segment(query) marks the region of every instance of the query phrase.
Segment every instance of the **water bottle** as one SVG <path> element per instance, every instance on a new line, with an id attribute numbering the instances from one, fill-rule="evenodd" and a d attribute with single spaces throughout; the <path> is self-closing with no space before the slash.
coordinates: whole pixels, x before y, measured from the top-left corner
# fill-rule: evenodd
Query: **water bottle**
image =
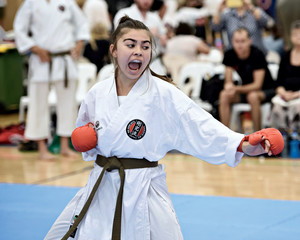
<path id="1" fill-rule="evenodd" d="M 290 157 L 293 158 L 300 158 L 299 143 L 299 138 L 298 134 L 296 130 L 294 130 L 291 135 L 291 139 L 292 139 L 290 142 Z"/>

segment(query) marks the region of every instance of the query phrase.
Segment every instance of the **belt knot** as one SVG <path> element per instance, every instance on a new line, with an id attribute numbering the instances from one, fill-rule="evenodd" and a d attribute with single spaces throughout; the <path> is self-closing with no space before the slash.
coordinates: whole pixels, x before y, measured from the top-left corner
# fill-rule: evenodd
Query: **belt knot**
<path id="1" fill-rule="evenodd" d="M 107 162 L 108 166 L 107 171 L 109 172 L 115 169 L 124 169 L 123 165 L 122 164 L 119 159 L 118 159 L 115 157 L 109 157 L 108 159 L 107 157 L 108 164 Z"/>

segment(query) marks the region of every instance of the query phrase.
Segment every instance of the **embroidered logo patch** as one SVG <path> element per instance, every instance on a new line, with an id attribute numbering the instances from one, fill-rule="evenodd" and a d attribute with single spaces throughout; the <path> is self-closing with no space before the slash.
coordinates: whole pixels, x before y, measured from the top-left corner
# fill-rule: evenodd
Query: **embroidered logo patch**
<path id="1" fill-rule="evenodd" d="M 144 122 L 138 119 L 133 119 L 135 120 L 130 121 L 127 126 L 126 128 L 126 132 L 129 137 L 135 140 L 139 140 L 144 137 L 144 136 L 146 132 L 146 126 Z"/>
<path id="2" fill-rule="evenodd" d="M 58 8 L 60 11 L 64 12 L 65 8 L 63 5 L 59 5 Z"/>

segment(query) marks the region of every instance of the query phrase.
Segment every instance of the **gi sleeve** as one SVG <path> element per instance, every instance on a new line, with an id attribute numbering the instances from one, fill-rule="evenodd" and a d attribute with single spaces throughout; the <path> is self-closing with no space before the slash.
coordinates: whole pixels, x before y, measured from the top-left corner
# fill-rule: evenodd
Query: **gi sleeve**
<path id="1" fill-rule="evenodd" d="M 89 41 L 90 37 L 90 35 L 88 21 L 84 15 L 84 14 L 77 4 L 74 0 L 72 0 L 71 2 L 70 0 L 70 4 L 72 15 L 72 21 L 74 25 L 75 36 L 75 40 L 78 41 L 80 40 Z"/>
<path id="2" fill-rule="evenodd" d="M 78 113 L 78 117 L 76 123 L 76 128 L 82 126 L 83 126 L 90 122 L 94 123 L 95 116 L 94 115 L 94 105 L 95 105 L 93 101 L 94 97 L 92 97 L 93 93 L 90 91 L 82 102 Z M 92 161 L 96 160 L 97 155 L 99 151 L 98 146 L 97 144 L 96 148 L 90 150 L 82 153 L 83 159 L 86 161 Z"/>
<path id="3" fill-rule="evenodd" d="M 181 115 L 180 120 L 180 130 L 176 141 L 177 149 L 182 152 L 196 157 L 213 164 L 221 164 L 225 163 L 234 168 L 241 160 L 243 153 L 237 152 L 237 149 L 244 135 L 233 131 L 228 128 L 221 123 L 204 110 L 194 103 L 191 103 Z"/>
<path id="4" fill-rule="evenodd" d="M 36 45 L 35 41 L 29 36 L 29 32 L 31 23 L 32 15 L 32 9 L 31 2 L 29 1 L 25 1 L 21 6 L 18 11 L 15 18 L 13 26 L 14 26 L 14 30 L 17 48 L 20 53 L 25 53 L 29 51 L 34 45 Z"/>

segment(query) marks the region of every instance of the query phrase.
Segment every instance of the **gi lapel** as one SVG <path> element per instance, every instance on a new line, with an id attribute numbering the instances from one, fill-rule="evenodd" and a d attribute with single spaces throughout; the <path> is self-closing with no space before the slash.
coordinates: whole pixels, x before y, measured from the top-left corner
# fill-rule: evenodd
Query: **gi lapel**
<path id="1" fill-rule="evenodd" d="M 120 107 L 118 101 L 116 86 L 115 80 L 113 79 L 107 93 L 106 97 L 100 99 L 102 100 L 101 105 L 103 106 L 101 111 L 99 115 L 99 118 L 103 119 L 106 125 L 102 132 L 98 135 L 102 140 L 99 141 L 101 151 L 105 151 L 104 156 L 110 156 L 110 152 L 105 152 L 112 148 L 112 143 L 113 139 L 117 140 L 126 130 L 126 126 L 131 119 L 129 119 L 133 112 L 138 110 L 134 108 L 138 97 L 144 95 L 147 91 L 149 87 L 149 75 L 150 73 L 148 69 L 144 73 L 132 88 L 127 97 Z"/>

